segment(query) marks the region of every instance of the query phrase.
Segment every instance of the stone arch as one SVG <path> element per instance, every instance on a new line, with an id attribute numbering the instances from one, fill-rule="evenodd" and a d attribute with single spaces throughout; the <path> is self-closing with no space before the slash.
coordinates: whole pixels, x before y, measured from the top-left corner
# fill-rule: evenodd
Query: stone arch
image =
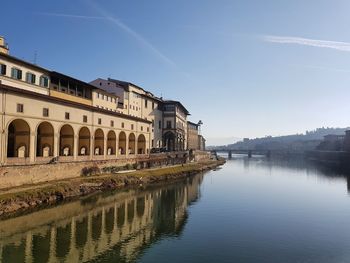
<path id="1" fill-rule="evenodd" d="M 170 151 L 174 151 L 175 149 L 175 137 L 176 137 L 174 133 L 169 131 L 167 132 L 163 135 L 163 145 L 165 146 L 166 150 Z"/>
<path id="2" fill-rule="evenodd" d="M 138 137 L 137 142 L 137 153 L 140 154 L 146 154 L 146 139 L 144 135 L 142 134 L 141 133 Z"/>
<path id="3" fill-rule="evenodd" d="M 73 156 L 74 152 L 74 131 L 71 125 L 67 124 L 66 124 L 62 126 L 60 130 L 60 148 L 59 155 L 62 156 Z"/>
<path id="4" fill-rule="evenodd" d="M 126 154 L 126 136 L 125 131 L 124 133 L 123 131 L 119 133 L 119 140 L 118 144 L 119 148 L 119 154 L 124 155 Z"/>
<path id="5" fill-rule="evenodd" d="M 116 135 L 114 131 L 110 130 L 107 135 L 107 155 L 115 155 L 116 151 Z"/>
<path id="6" fill-rule="evenodd" d="M 102 129 L 96 129 L 94 137 L 94 155 L 104 155 L 104 133 Z"/>
<path id="7" fill-rule="evenodd" d="M 51 123 L 45 121 L 45 122 L 40 123 L 40 124 L 37 129 L 37 133 L 36 152 L 36 156 L 46 157 L 53 156 L 54 146 L 54 129 Z"/>
<path id="8" fill-rule="evenodd" d="M 30 127 L 27 122 L 21 119 L 14 119 L 8 126 L 8 130 L 7 151 L 7 156 L 8 158 L 15 157 L 21 157 L 19 158 L 29 157 L 30 137 Z"/>
<path id="9" fill-rule="evenodd" d="M 79 134 L 78 151 L 78 155 L 83 156 L 90 155 L 90 146 L 91 136 L 90 131 L 87 127 L 83 127 L 79 130 Z"/>
<path id="10" fill-rule="evenodd" d="M 129 136 L 129 154 L 135 154 L 136 138 L 134 133 L 130 133 Z"/>

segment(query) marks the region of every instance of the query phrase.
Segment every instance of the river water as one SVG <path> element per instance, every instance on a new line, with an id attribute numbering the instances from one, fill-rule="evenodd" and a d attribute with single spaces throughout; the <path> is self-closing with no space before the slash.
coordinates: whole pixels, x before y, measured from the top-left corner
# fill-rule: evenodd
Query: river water
<path id="1" fill-rule="evenodd" d="M 348 178 L 341 173 L 307 164 L 302 161 L 270 161 L 262 157 L 247 158 L 240 156 L 236 156 L 220 169 L 196 175 L 195 177 L 167 185 L 160 185 L 100 194 L 8 219 L 1 219 L 0 224 L 0 262 L 193 262 L 350 262 L 350 199 Z"/>

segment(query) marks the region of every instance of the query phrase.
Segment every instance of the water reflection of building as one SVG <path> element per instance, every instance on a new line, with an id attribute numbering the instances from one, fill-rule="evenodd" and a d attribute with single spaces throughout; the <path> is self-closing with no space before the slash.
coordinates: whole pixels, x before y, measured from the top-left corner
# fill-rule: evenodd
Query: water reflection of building
<path id="1" fill-rule="evenodd" d="M 11 219 L 0 221 L 0 262 L 84 262 L 101 257 L 117 259 L 128 262 L 137 258 L 142 250 L 164 235 L 170 236 L 180 234 L 187 219 L 186 209 L 189 204 L 197 200 L 199 196 L 199 186 L 202 180 L 202 176 L 196 176 L 188 181 L 165 187 L 159 187 L 143 191 L 132 190 L 105 197 L 99 196 L 96 200 L 78 201 Z"/>

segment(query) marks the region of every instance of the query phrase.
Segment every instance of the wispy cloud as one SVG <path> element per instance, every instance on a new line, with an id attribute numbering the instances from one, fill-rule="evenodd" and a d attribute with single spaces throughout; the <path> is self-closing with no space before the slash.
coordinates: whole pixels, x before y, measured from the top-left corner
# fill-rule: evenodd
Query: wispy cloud
<path id="1" fill-rule="evenodd" d="M 298 37 L 280 36 L 275 36 L 267 35 L 262 37 L 263 41 L 274 43 L 285 44 L 294 44 L 308 46 L 333 49 L 341 51 L 350 52 L 350 43 L 348 42 L 331 41 L 327 40 L 321 40 L 305 38 Z"/>
<path id="2" fill-rule="evenodd" d="M 330 71 L 338 72 L 343 73 L 350 73 L 350 70 L 348 69 L 335 68 L 329 67 L 318 66 L 308 65 L 302 65 L 302 67 L 309 69 L 321 70 Z"/>
<path id="3" fill-rule="evenodd" d="M 108 20 L 104 17 L 100 16 L 93 16 L 77 15 L 71 14 L 53 13 L 44 12 L 40 12 L 35 14 L 41 15 L 55 17 L 60 17 L 73 18 L 84 19 L 101 20 Z"/>
<path id="4" fill-rule="evenodd" d="M 137 41 L 140 45 L 149 50 L 159 58 L 165 63 L 171 66 L 176 67 L 176 63 L 165 55 L 156 47 L 145 38 L 117 18 L 113 16 L 96 4 L 97 3 L 88 2 L 94 10 L 98 12 L 101 16 L 91 16 L 71 14 L 55 13 L 51 13 L 45 12 L 36 14 L 41 15 L 56 17 L 74 18 L 79 19 L 101 20 L 105 20 L 112 23 L 119 29 L 133 38 Z"/>

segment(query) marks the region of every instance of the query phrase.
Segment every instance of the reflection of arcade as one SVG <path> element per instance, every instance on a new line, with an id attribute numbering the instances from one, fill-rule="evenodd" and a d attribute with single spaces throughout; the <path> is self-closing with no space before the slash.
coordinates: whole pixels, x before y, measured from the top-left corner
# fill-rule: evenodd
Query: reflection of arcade
<path id="1" fill-rule="evenodd" d="M 129 261 L 136 259 L 144 248 L 164 235 L 176 235 L 180 234 L 186 222 L 187 215 L 186 210 L 188 205 L 199 198 L 199 186 L 202 180 L 201 174 L 184 182 L 161 188 L 151 189 L 143 191 L 131 190 L 104 197 L 96 197 L 92 200 L 72 202 L 58 207 L 47 209 L 16 218 L 0 221 L 0 262 L 85 262 L 100 257 L 110 257 L 122 259 Z"/>

